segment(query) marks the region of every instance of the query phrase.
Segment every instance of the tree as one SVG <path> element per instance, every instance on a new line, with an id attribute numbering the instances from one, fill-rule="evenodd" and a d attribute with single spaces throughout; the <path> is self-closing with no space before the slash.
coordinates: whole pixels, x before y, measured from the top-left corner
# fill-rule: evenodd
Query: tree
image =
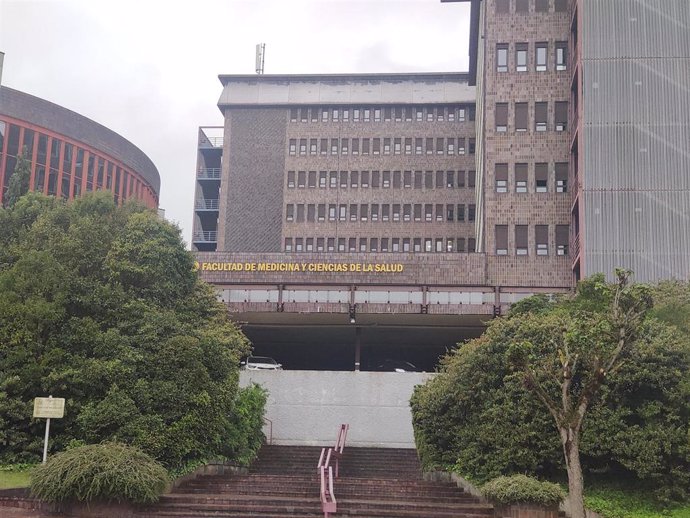
<path id="1" fill-rule="evenodd" d="M 576 294 L 551 299 L 539 295 L 515 304 L 507 316 L 492 320 L 483 336 L 461 345 L 443 360 L 440 374 L 416 389 L 411 401 L 414 430 L 420 458 L 427 469 L 438 467 L 454 470 L 480 484 L 501 475 L 523 473 L 559 480 L 566 467 L 564 449 L 553 414 L 529 386 L 527 366 L 554 406 L 562 406 L 563 359 L 578 356 L 578 364 L 571 368 L 569 401 L 574 408 L 593 374 L 601 374 L 594 364 L 607 365 L 618 346 L 616 322 L 628 312 L 644 311 L 649 301 L 646 287 L 626 285 L 616 304 L 627 311 L 613 318 L 618 285 L 610 286 L 599 276 L 579 282 Z M 579 449 L 584 475 L 623 482 L 655 495 L 661 502 L 687 499 L 690 494 L 690 405 L 690 335 L 656 316 L 656 307 L 643 320 L 640 315 L 614 365 L 599 383 L 598 391 L 590 399 L 586 415 L 581 421 Z M 678 305 L 670 294 L 659 308 Z"/>
<path id="2" fill-rule="evenodd" d="M 228 318 L 225 306 L 219 302 L 213 289 L 197 277 L 192 254 L 185 249 L 178 229 L 137 204 L 117 207 L 108 193 L 95 193 L 68 203 L 30 192 L 8 209 L 0 209 L 0 222 L 3 226 L 0 251 L 0 446 L 0 459 L 13 463 L 39 458 L 44 423 L 30 418 L 33 398 L 47 394 L 66 398 L 65 418 L 51 422 L 51 444 L 57 451 L 74 444 L 115 440 L 135 445 L 173 469 L 211 457 L 232 456 L 244 438 L 238 436 L 235 412 L 238 396 L 239 358 L 248 352 L 248 340 Z"/>
<path id="3" fill-rule="evenodd" d="M 28 192 L 30 183 L 31 170 L 30 163 L 24 156 L 26 149 L 25 149 L 17 156 L 17 160 L 14 172 L 10 177 L 8 182 L 7 191 L 5 195 L 5 206 L 9 208 L 13 207 L 19 199 L 22 196 Z"/>
<path id="4" fill-rule="evenodd" d="M 574 314 L 555 314 L 554 333 L 548 340 L 553 344 L 551 350 L 558 355 L 539 357 L 532 354 L 533 346 L 529 341 L 514 342 L 509 352 L 512 363 L 523 372 L 526 386 L 548 410 L 554 420 L 560 436 L 568 478 L 572 518 L 585 518 L 583 473 L 580 458 L 581 429 L 586 415 L 592 402 L 610 374 L 621 367 L 623 352 L 631 346 L 651 305 L 651 296 L 647 287 L 629 284 L 630 271 L 616 270 L 617 282 L 613 287 L 597 280 L 592 288 L 604 299 L 610 299 L 610 313 L 603 318 L 581 312 Z M 558 385 L 560 397 L 556 398 L 545 384 Z"/>

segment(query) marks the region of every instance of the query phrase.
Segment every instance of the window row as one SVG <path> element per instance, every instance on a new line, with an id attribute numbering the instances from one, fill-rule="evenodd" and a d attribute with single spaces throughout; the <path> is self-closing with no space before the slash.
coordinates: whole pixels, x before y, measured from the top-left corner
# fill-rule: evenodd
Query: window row
<path id="1" fill-rule="evenodd" d="M 521 13 L 525 13 L 534 12 L 538 13 L 559 12 L 567 12 L 568 6 L 568 0 L 495 0 L 496 13 L 504 14 L 512 12 Z"/>
<path id="2" fill-rule="evenodd" d="M 319 222 L 332 221 L 397 222 L 423 222 L 441 222 L 445 221 L 472 222 L 476 219 L 476 204 L 470 204 L 312 204 L 286 204 L 285 217 L 287 222 Z"/>
<path id="3" fill-rule="evenodd" d="M 514 43 L 514 61 L 511 65 L 516 72 L 528 72 L 532 67 L 537 72 L 546 72 L 549 68 L 549 63 L 553 63 L 553 69 L 557 71 L 563 71 L 567 69 L 567 42 L 556 42 L 554 47 L 553 56 L 549 60 L 549 48 L 550 46 L 548 42 L 539 42 L 534 43 L 533 54 L 533 62 L 530 62 L 530 45 L 527 43 Z M 496 68 L 497 72 L 509 72 L 509 64 L 510 47 L 509 43 L 499 43 L 496 47 Z"/>
<path id="4" fill-rule="evenodd" d="M 351 188 L 412 188 L 417 189 L 466 188 L 475 188 L 476 174 L 475 170 L 465 171 L 456 171 L 449 171 L 294 171 L 287 171 L 287 188 L 338 188 L 342 189 Z"/>
<path id="5" fill-rule="evenodd" d="M 537 225 L 533 227 L 533 254 L 540 256 L 546 256 L 554 253 L 559 256 L 568 255 L 569 239 L 569 225 L 555 225 L 553 238 L 555 239 L 555 247 L 551 249 L 549 241 L 549 225 Z M 530 237 L 530 227 L 527 225 L 514 225 L 514 239 L 512 246 L 515 255 L 522 256 L 530 255 L 529 249 Z M 509 229 L 508 225 L 495 225 L 495 237 L 496 255 L 509 255 Z"/>
<path id="6" fill-rule="evenodd" d="M 399 138 L 333 138 L 289 139 L 288 153 L 292 156 L 343 155 L 413 155 L 458 155 L 475 155 L 476 145 L 476 138 L 456 138 L 434 137 L 418 138 Z"/>
<path id="7" fill-rule="evenodd" d="M 323 237 L 317 238 L 287 237 L 284 242 L 284 251 L 289 252 L 402 252 L 430 252 L 440 253 L 457 252 L 461 253 L 468 252 L 475 252 L 476 242 L 474 238 L 424 238 L 420 237 L 400 238 L 369 238 L 363 237 L 357 238 L 353 237 L 347 238 Z"/>
<path id="8" fill-rule="evenodd" d="M 313 122 L 387 122 L 391 121 L 400 122 L 404 121 L 429 122 L 462 122 L 475 120 L 475 105 L 453 106 L 407 106 L 387 106 L 381 107 L 373 106 L 357 107 L 345 106 L 341 107 L 335 106 L 322 107 L 314 106 L 294 107 L 290 109 L 290 122 Z"/>
<path id="9" fill-rule="evenodd" d="M 140 199 L 150 204 L 156 204 L 147 186 L 132 173 L 107 159 L 75 144 L 25 127 L 0 121 L 0 194 L 5 191 L 14 172 L 19 154 L 23 154 L 31 167 L 30 190 L 68 199 L 81 195 L 82 191 L 112 190 L 115 201 L 125 200 L 129 197 Z"/>
<path id="10" fill-rule="evenodd" d="M 551 192 L 551 185 L 555 186 L 555 192 L 560 193 L 564 193 L 568 192 L 568 163 L 555 163 L 552 171 L 549 163 L 534 163 L 534 192 L 541 193 Z M 515 193 L 527 193 L 529 181 L 529 164 L 525 163 L 515 163 L 513 169 L 513 184 Z M 505 193 L 509 192 L 509 164 L 505 163 L 501 163 L 494 166 L 495 175 L 495 191 L 498 193 Z"/>
<path id="11" fill-rule="evenodd" d="M 546 132 L 551 128 L 558 132 L 563 132 L 567 130 L 568 118 L 568 101 L 558 101 L 554 103 L 554 112 L 553 124 L 550 123 L 549 116 L 549 102 L 534 102 L 532 113 L 530 114 L 530 102 L 516 102 L 512 104 L 514 117 L 513 118 L 514 128 L 515 132 L 528 132 L 531 126 L 535 132 Z M 496 103 L 495 108 L 495 129 L 497 133 L 504 133 L 508 131 L 509 123 L 509 115 L 511 103 Z M 530 125 L 530 115 L 534 123 Z"/>

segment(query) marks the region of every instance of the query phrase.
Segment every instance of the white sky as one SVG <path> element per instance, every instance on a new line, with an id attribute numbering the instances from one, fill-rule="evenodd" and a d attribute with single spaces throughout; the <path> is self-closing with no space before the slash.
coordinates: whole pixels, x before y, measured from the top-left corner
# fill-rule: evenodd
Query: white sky
<path id="1" fill-rule="evenodd" d="M 2 84 L 56 103 L 107 126 L 135 144 L 151 158 L 161 174 L 160 206 L 166 210 L 166 218 L 179 224 L 189 244 L 192 230 L 197 128 L 203 125 L 222 125 L 222 118 L 216 104 L 222 89 L 217 75 L 254 73 L 255 43 L 266 42 L 265 73 L 320 73 L 462 71 L 468 70 L 469 3 L 442 3 L 438 0 L 85 0 L 0 0 L 0 51 L 6 52 Z"/>

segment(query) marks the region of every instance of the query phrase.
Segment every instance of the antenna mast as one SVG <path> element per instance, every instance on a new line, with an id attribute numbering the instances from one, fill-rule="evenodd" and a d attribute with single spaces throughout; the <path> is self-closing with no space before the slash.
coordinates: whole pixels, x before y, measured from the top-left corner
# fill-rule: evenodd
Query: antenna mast
<path id="1" fill-rule="evenodd" d="M 256 63 L 255 70 L 256 68 L 256 73 L 260 75 L 264 73 L 265 44 L 266 43 L 260 43 L 256 45 Z"/>

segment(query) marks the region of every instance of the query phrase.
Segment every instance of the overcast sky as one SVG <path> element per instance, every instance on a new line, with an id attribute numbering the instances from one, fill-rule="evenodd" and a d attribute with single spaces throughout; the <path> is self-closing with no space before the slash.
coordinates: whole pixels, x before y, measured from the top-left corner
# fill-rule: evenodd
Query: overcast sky
<path id="1" fill-rule="evenodd" d="M 160 206 L 166 210 L 166 218 L 179 224 L 189 244 L 192 229 L 197 127 L 201 125 L 222 125 L 222 118 L 216 104 L 222 89 L 217 75 L 254 73 L 255 43 L 266 42 L 265 73 L 322 73 L 460 71 L 468 70 L 469 3 L 442 3 L 438 0 L 251 0 L 0 0 L 0 51 L 6 52 L 2 84 L 51 101 L 107 126 L 134 143 L 153 160 L 161 176 Z"/>

